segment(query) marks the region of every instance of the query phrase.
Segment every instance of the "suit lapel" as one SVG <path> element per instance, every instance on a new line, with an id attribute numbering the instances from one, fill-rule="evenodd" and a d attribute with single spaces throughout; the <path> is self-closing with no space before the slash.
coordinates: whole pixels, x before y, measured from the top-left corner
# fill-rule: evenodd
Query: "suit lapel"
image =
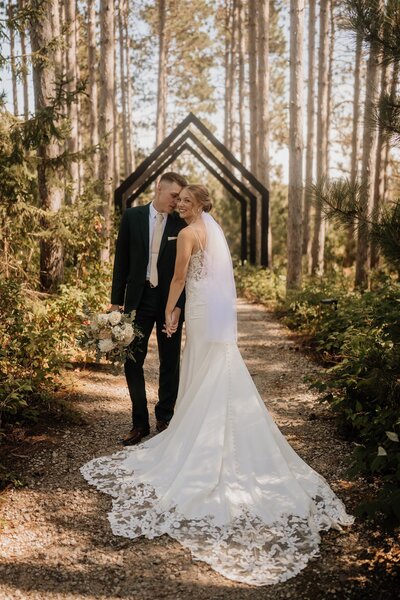
<path id="1" fill-rule="evenodd" d="M 149 260 L 149 216 L 150 204 L 142 206 L 139 213 L 140 217 L 139 222 L 139 227 L 144 247 L 144 255 L 147 263 Z"/>

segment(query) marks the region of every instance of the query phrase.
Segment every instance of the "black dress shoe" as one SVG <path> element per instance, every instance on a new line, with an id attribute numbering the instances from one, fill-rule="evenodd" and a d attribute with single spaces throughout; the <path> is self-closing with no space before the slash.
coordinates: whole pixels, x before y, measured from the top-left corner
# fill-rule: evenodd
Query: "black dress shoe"
<path id="1" fill-rule="evenodd" d="M 157 432 L 161 432 L 165 430 L 168 427 L 169 423 L 168 421 L 161 420 L 157 420 L 156 425 Z"/>
<path id="2" fill-rule="evenodd" d="M 128 446 L 138 444 L 142 439 L 143 438 L 147 436 L 150 432 L 149 428 L 145 428 L 135 427 L 131 430 L 130 434 L 132 434 L 128 438 L 121 440 L 121 442 L 124 446 Z"/>

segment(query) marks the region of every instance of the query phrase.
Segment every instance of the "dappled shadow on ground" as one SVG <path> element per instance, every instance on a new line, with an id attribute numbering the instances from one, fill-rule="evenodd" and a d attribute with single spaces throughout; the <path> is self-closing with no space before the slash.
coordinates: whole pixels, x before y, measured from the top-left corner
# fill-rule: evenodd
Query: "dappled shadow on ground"
<path id="1" fill-rule="evenodd" d="M 384 598 L 385 589 L 390 582 L 382 578 L 379 591 L 378 582 L 369 581 L 355 574 L 355 565 L 347 564 L 338 558 L 335 566 L 340 569 L 340 578 L 333 584 L 328 573 L 316 573 L 312 565 L 295 578 L 288 582 L 269 587 L 255 588 L 229 582 L 220 577 L 218 581 L 210 581 L 207 572 L 201 567 L 196 567 L 188 561 L 188 568 L 177 571 L 168 568 L 163 556 L 152 553 L 149 568 L 142 569 L 140 564 L 141 556 L 136 556 L 131 552 L 127 552 L 125 556 L 120 557 L 119 564 L 104 561 L 99 564 L 92 564 L 90 556 L 81 556 L 74 565 L 52 564 L 41 565 L 26 561 L 0 566 L 3 588 L 9 592 L 11 597 L 25 597 L 12 595 L 13 591 L 19 591 L 27 597 L 36 592 L 42 593 L 44 598 L 55 592 L 62 593 L 61 598 L 125 598 L 133 600 L 143 600 L 164 598 L 173 599 L 215 600 L 228 598 L 232 600 L 259 600 L 269 598 L 276 600 L 302 599 L 373 600 Z"/>

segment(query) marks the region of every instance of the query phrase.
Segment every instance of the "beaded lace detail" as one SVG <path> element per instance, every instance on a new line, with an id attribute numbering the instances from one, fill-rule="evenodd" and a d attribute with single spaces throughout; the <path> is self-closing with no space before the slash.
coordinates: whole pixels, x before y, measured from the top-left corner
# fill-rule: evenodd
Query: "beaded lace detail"
<path id="1" fill-rule="evenodd" d="M 112 509 L 108 516 L 114 534 L 130 538 L 144 536 L 149 539 L 167 534 L 189 549 L 195 559 L 204 561 L 225 577 L 252 585 L 265 585 L 283 582 L 297 575 L 307 564 L 309 560 L 319 554 L 320 531 L 333 527 L 341 531 L 340 525 L 350 525 L 355 519 L 346 513 L 343 503 L 335 495 L 322 477 L 316 494 L 313 500 L 313 513 L 306 518 L 294 515 L 283 515 L 274 523 L 267 523 L 243 504 L 228 524 L 216 524 L 213 516 L 190 519 L 181 514 L 172 502 L 167 506 L 160 500 L 161 495 L 150 485 L 135 481 L 135 474 L 126 470 L 123 463 L 131 451 L 126 450 L 92 460 L 80 469 L 87 481 L 103 492 L 113 496 Z M 146 441 L 136 448 L 146 448 Z"/>
<path id="2" fill-rule="evenodd" d="M 192 254 L 189 264 L 186 279 L 186 292 L 189 296 L 199 292 L 199 285 L 205 278 L 207 274 L 206 253 L 203 249 L 199 249 L 198 251 Z"/>

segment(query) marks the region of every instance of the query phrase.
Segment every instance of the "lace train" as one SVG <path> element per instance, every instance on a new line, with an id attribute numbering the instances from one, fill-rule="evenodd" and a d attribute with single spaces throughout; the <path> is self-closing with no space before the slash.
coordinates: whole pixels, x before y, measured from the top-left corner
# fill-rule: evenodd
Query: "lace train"
<path id="1" fill-rule="evenodd" d="M 343 503 L 338 499 L 321 475 L 321 484 L 312 502 L 313 513 L 306 518 L 294 515 L 281 515 L 280 519 L 268 524 L 243 504 L 226 524 L 216 524 L 214 516 L 188 519 L 178 511 L 175 504 L 162 502 L 162 493 L 149 484 L 136 481 L 135 475 L 122 464 L 132 451 L 124 450 L 111 455 L 91 460 L 79 469 L 86 480 L 103 492 L 113 496 L 112 510 L 108 515 L 112 530 L 115 535 L 133 538 L 144 536 L 149 539 L 166 534 L 173 538 L 190 550 L 194 559 L 206 562 L 216 571 L 229 579 L 259 586 L 283 582 L 297 575 L 307 564 L 309 560 L 319 554 L 320 532 L 333 527 L 341 531 L 340 525 L 350 525 L 355 519 L 346 513 Z M 139 445 L 138 449 L 147 447 L 144 443 Z"/>

